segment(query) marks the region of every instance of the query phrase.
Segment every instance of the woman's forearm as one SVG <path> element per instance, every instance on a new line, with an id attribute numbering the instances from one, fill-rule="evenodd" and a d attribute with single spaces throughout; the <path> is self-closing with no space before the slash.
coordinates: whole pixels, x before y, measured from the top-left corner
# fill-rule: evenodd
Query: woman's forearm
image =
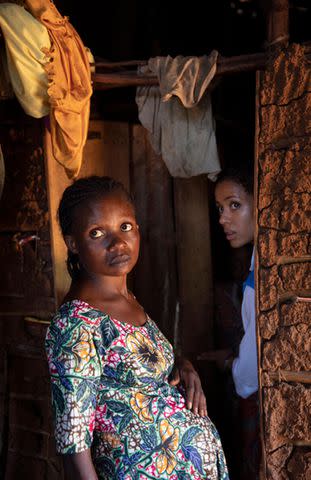
<path id="1" fill-rule="evenodd" d="M 63 462 L 65 474 L 65 480 L 98 480 L 98 478 L 91 458 L 90 449 L 74 454 L 63 455 Z"/>

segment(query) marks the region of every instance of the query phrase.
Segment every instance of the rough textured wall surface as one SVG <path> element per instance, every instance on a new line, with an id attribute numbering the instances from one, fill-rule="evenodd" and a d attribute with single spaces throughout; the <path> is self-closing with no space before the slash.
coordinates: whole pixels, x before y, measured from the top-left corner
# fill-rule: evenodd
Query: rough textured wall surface
<path id="1" fill-rule="evenodd" d="M 264 73 L 260 75 L 258 86 L 257 137 L 257 176 L 258 234 L 257 303 L 258 315 L 259 353 L 263 428 L 264 460 L 267 480 L 299 480 L 311 478 L 311 425 L 310 421 L 311 403 L 311 237 L 311 147 L 310 143 L 311 129 L 311 76 L 310 65 L 301 46 L 292 45 L 287 49 L 277 53 Z"/>
<path id="2" fill-rule="evenodd" d="M 60 459 L 56 455 L 52 433 L 52 417 L 50 398 L 50 388 L 44 343 L 46 325 L 41 321 L 51 317 L 56 308 L 49 227 L 49 215 L 43 153 L 43 125 L 40 121 L 25 115 L 16 101 L 7 101 L 0 104 L 0 142 L 5 160 L 6 173 L 3 194 L 0 205 L 0 263 L 1 267 L 0 286 L 0 478 L 4 480 L 27 478 L 34 480 L 58 480 L 62 478 Z"/>
<path id="3" fill-rule="evenodd" d="M 48 209 L 44 165 L 43 142 L 43 127 L 41 123 L 24 114 L 13 101 L 1 103 L 0 118 L 0 138 L 5 164 L 5 178 L 0 210 L 0 262 L 2 269 L 0 280 L 0 315 L 32 315 L 48 319 L 55 310 L 55 305 Z"/>

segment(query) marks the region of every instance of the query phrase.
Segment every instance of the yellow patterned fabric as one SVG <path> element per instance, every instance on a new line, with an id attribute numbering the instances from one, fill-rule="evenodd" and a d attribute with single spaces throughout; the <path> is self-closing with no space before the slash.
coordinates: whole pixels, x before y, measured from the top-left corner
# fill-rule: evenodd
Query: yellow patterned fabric
<path id="1" fill-rule="evenodd" d="M 24 110 L 27 114 L 36 118 L 40 118 L 48 114 L 50 110 L 49 100 L 47 91 L 48 85 L 48 78 L 44 67 L 48 59 L 42 49 L 49 49 L 51 45 L 49 35 L 45 26 L 43 25 L 21 6 L 10 3 L 0 3 L 0 27 L 5 40 L 8 71 L 14 92 L 19 102 Z"/>
<path id="2" fill-rule="evenodd" d="M 32 14 L 47 28 L 52 44 L 51 48 L 44 51 L 50 58 L 50 62 L 45 66 L 49 79 L 48 94 L 51 107 L 50 118 L 53 156 L 63 165 L 69 178 L 78 176 L 81 165 L 83 148 L 87 137 L 90 107 L 90 99 L 92 92 L 90 66 L 86 49 L 77 33 L 66 17 L 62 17 L 54 5 L 50 0 L 27 0 L 25 4 Z"/>

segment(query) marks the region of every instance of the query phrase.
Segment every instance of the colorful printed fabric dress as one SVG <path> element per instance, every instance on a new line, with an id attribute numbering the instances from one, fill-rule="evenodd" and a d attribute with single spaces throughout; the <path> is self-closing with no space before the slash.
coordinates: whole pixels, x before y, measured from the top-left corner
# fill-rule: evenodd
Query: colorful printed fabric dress
<path id="1" fill-rule="evenodd" d="M 136 480 L 159 479 L 182 480 L 228 480 L 228 474 L 218 433 L 208 417 L 202 418 L 186 409 L 184 399 L 177 389 L 168 384 L 168 377 L 173 367 L 174 359 L 172 347 L 149 317 L 143 326 L 134 326 L 114 319 L 80 300 L 74 300 L 61 306 L 47 331 L 46 346 L 51 377 L 57 451 L 63 454 L 78 453 L 91 447 L 93 461 L 99 478 L 110 480 Z"/>

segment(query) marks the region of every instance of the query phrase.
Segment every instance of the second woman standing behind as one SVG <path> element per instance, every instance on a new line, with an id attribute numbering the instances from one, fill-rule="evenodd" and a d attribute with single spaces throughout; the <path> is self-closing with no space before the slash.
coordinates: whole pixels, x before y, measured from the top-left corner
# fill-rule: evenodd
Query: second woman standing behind
<path id="1" fill-rule="evenodd" d="M 219 215 L 219 222 L 223 228 L 226 237 L 232 248 L 238 248 L 254 242 L 254 215 L 253 184 L 252 177 L 246 172 L 229 169 L 222 172 L 217 179 L 215 190 L 215 200 Z M 254 274 L 254 250 L 253 252 L 249 273 L 243 285 L 242 319 L 244 330 L 244 334 L 239 346 L 238 356 L 234 357 L 231 350 L 214 350 L 200 355 L 200 359 L 215 361 L 220 368 L 232 371 L 236 392 L 241 398 L 246 398 L 258 390 L 258 378 L 256 332 Z"/>
<path id="2" fill-rule="evenodd" d="M 259 410 L 257 393 L 258 389 L 258 373 L 256 327 L 254 275 L 254 248 L 248 275 L 243 284 L 243 298 L 241 311 L 244 333 L 239 345 L 238 355 L 234 356 L 232 350 L 228 349 L 214 350 L 201 354 L 198 359 L 214 361 L 220 369 L 230 371 L 232 375 L 236 392 L 240 398 L 242 441 L 242 464 L 243 472 L 240 472 L 240 479 L 254 480 L 258 478 L 259 472 Z M 229 243 L 232 248 L 239 248 L 254 243 L 254 231 L 255 227 L 254 218 L 253 174 L 246 169 L 235 170 L 231 168 L 223 171 L 217 178 L 215 189 L 215 200 L 219 215 L 219 222 Z"/>

